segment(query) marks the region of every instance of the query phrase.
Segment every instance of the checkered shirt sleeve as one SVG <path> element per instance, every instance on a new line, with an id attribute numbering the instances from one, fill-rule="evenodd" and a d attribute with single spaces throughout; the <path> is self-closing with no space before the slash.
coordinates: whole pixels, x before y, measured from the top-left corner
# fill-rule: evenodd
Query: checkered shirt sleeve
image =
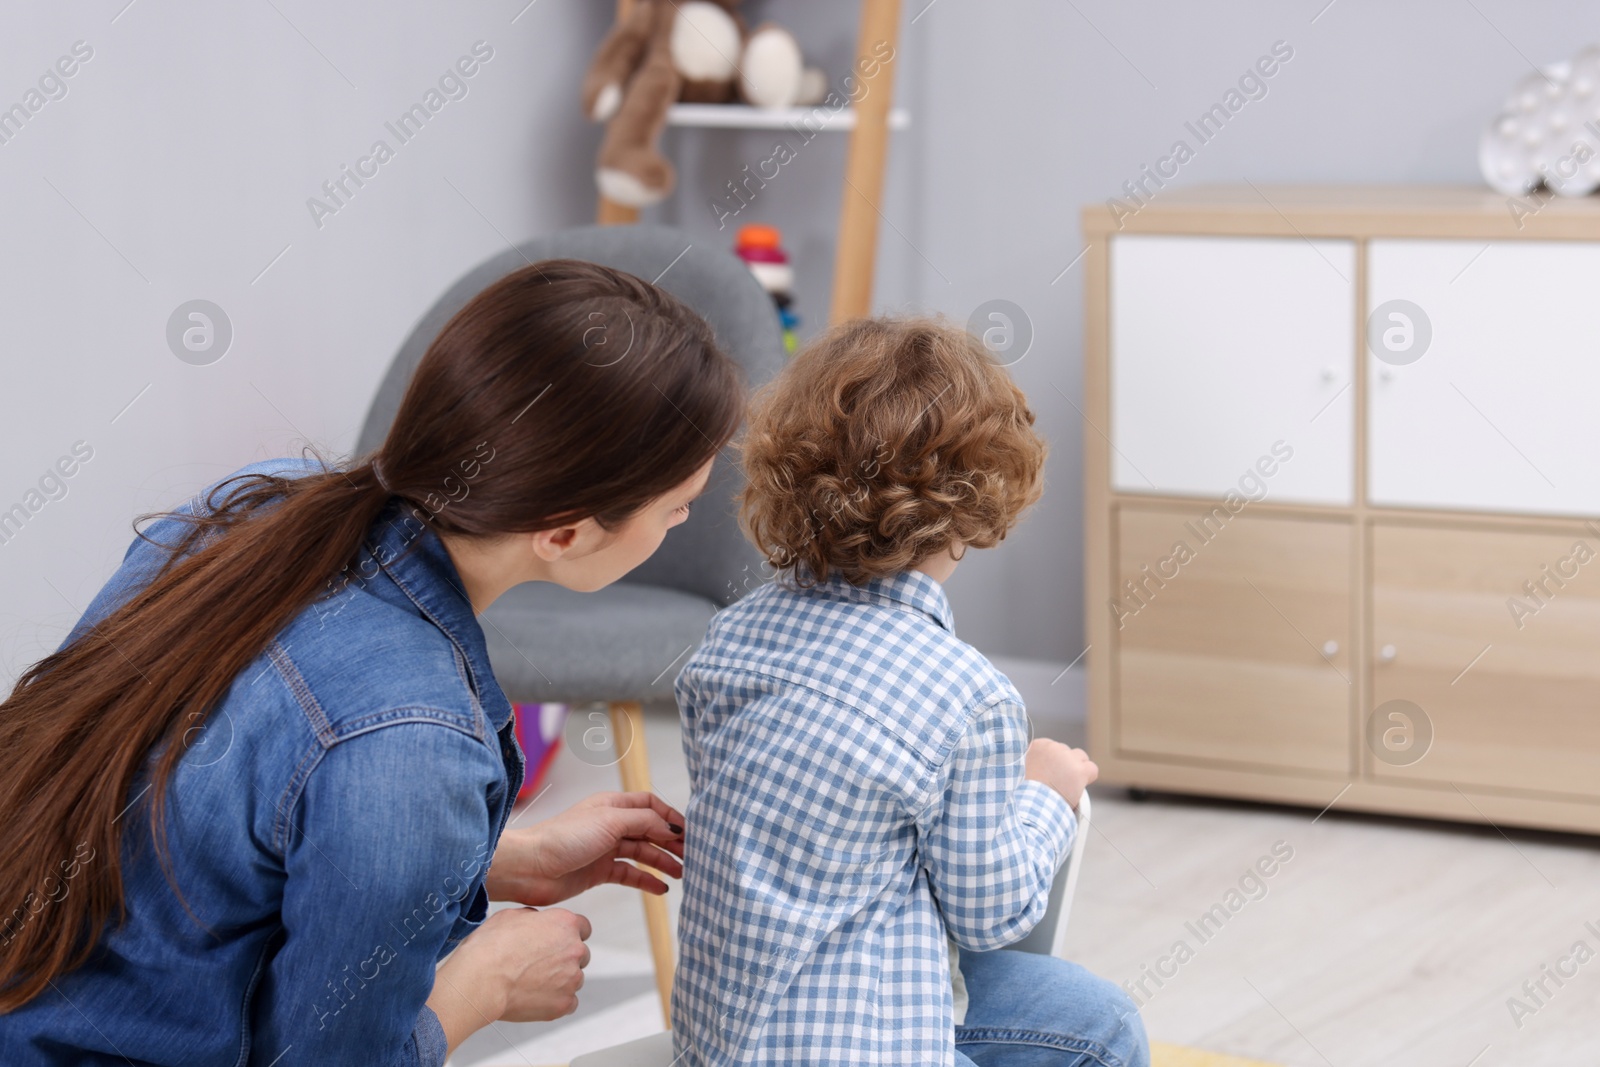
<path id="1" fill-rule="evenodd" d="M 1063 798 L 1050 787 L 1023 778 L 1025 752 L 1030 739 L 1022 706 L 1002 701 L 980 709 L 939 771 L 929 807 L 916 819 L 931 888 L 950 936 L 963 950 L 988 951 L 1012 944 L 1026 936 L 1042 917 L 1048 903 L 1048 891 L 1075 826 L 1075 817 Z"/>

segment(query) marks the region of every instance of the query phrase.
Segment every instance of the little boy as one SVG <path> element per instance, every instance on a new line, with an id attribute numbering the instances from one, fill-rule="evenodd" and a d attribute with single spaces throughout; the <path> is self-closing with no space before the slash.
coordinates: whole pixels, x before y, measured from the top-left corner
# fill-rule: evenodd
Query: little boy
<path id="1" fill-rule="evenodd" d="M 1024 937 L 1043 915 L 1052 881 L 1076 831 L 1075 803 L 1098 772 L 1082 751 L 1030 736 L 1022 699 L 1006 677 L 956 636 L 943 585 L 968 548 L 996 545 L 1040 494 L 1045 452 L 1024 397 L 980 341 L 940 320 L 859 320 L 837 327 L 798 354 L 756 401 L 743 446 L 742 522 L 779 576 L 718 614 L 675 684 L 691 781 L 672 1017 L 679 1065 L 1079 1064 L 1143 1067 L 1149 1062 L 1142 1025 L 1127 995 L 1073 963 L 1002 948 Z"/>

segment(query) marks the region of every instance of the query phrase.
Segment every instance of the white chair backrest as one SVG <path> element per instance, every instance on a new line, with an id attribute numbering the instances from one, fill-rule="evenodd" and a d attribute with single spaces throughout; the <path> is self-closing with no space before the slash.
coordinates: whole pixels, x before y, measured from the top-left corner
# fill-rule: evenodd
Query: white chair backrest
<path id="1" fill-rule="evenodd" d="M 1089 837 L 1092 807 L 1089 795 L 1085 790 L 1077 808 L 1077 827 L 1069 854 L 1055 876 L 1045 915 L 1024 940 L 1010 946 L 1015 949 L 1064 958 L 1065 937 L 1072 903 L 1082 865 L 1084 851 Z"/>

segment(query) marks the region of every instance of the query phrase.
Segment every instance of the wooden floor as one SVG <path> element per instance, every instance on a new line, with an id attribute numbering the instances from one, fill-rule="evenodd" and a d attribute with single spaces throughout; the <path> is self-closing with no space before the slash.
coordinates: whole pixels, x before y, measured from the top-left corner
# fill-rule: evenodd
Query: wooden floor
<path id="1" fill-rule="evenodd" d="M 1493 1067 L 1600 1064 L 1600 839 L 1416 821 L 1160 796 L 1138 803 L 1111 789 L 1095 794 L 1096 818 L 1070 927 L 1069 953 L 1085 966 L 1120 983 L 1143 981 L 1143 1016 L 1152 1040 L 1291 1067 Z M 593 958 L 578 1014 L 552 1024 L 500 1025 L 473 1036 L 451 1060 L 455 1067 L 555 1064 L 581 1052 L 660 1030 L 638 896 L 607 886 L 573 904 L 594 922 Z M 1076 742 L 1074 677 L 1048 691 L 1020 665 L 1001 664 L 1028 698 L 1040 734 Z M 673 709 L 647 708 L 647 737 L 657 789 L 677 806 L 686 803 L 686 779 Z M 521 819 L 550 815 L 591 792 L 616 788 L 615 768 L 587 766 L 564 752 L 553 769 L 552 786 Z M 1245 873 L 1276 846 L 1293 856 L 1259 884 Z M 1514 1018 L 1509 999 L 1526 1005 Z"/>

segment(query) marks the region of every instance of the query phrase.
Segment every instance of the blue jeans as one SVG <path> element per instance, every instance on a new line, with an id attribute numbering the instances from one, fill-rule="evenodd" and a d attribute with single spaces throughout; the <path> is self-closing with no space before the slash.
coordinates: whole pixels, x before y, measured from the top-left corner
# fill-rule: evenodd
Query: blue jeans
<path id="1" fill-rule="evenodd" d="M 970 998 L 963 1025 L 956 1027 L 957 1067 L 1148 1067 L 1150 1061 L 1146 1035 L 1136 1007 L 1122 989 L 1073 962 L 1037 954 L 1005 949 L 982 953 L 960 952 L 960 966 Z"/>

